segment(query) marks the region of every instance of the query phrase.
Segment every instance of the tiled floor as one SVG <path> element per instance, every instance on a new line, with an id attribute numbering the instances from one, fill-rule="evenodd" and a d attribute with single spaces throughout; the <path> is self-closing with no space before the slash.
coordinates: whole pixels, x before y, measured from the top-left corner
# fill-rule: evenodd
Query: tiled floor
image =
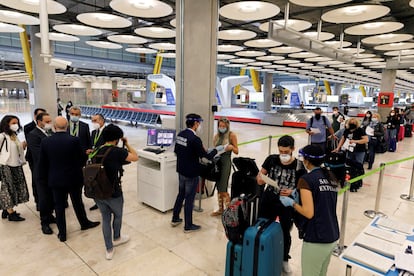
<path id="1" fill-rule="evenodd" d="M 170 228 L 171 212 L 161 213 L 137 201 L 137 163 L 125 167 L 123 182 L 125 201 L 124 217 L 122 231 L 132 237 L 130 242 L 117 248 L 113 260 L 109 261 L 105 260 L 104 245 L 101 229 L 97 228 L 81 232 L 71 206 L 67 211 L 68 239 L 66 243 L 60 243 L 55 235 L 46 236 L 41 233 L 38 214 L 35 210 L 33 201 L 18 206 L 17 210 L 26 218 L 25 222 L 16 223 L 5 220 L 0 221 L 0 275 L 192 275 L 224 275 L 226 239 L 220 219 L 211 217 L 210 213 L 216 206 L 216 198 L 202 199 L 203 213 L 194 213 L 195 223 L 202 225 L 202 231 L 184 235 L 182 227 Z M 400 194 L 408 193 L 412 170 L 412 161 L 386 167 L 380 210 L 408 223 L 414 224 L 413 208 L 414 204 L 400 199 Z M 363 211 L 374 207 L 378 177 L 378 173 L 364 179 L 364 188 L 357 193 L 350 194 L 344 244 L 349 244 L 358 233 L 369 223 L 369 219 L 363 215 Z M 232 123 L 231 127 L 238 135 L 239 142 L 243 142 L 270 135 L 286 134 L 299 129 Z M 385 162 L 410 156 L 414 151 L 414 139 L 407 138 L 398 144 L 398 152 L 392 153 L 378 154 L 374 168 L 381 162 Z M 268 140 L 241 146 L 239 155 L 255 158 L 259 167 L 268 154 Z M 17 114 L 24 124 L 31 120 L 27 102 L 2 102 L 0 98 L 0 110 L 2 114 L 9 113 Z M 146 130 L 120 124 L 134 148 L 143 148 L 146 142 Z M 290 262 L 294 272 L 289 275 L 301 275 L 300 262 L 300 254 L 302 241 L 297 239 L 297 231 L 293 228 L 292 233 L 293 239 Z M 345 275 L 345 264 L 336 257 L 332 257 L 327 275 Z M 93 204 L 92 200 L 85 198 L 84 202 L 90 219 L 100 220 L 99 211 L 88 211 Z M 303 133 L 295 135 L 297 149 L 305 145 L 307 141 L 307 136 Z M 370 275 L 370 273 L 354 268 L 352 275 Z M 340 217 L 342 208 L 342 196 L 340 195 L 337 210 Z M 30 185 L 30 174 L 27 166 L 25 166 L 27 180 Z M 272 144 L 272 152 L 276 151 L 276 138 Z M 53 231 L 57 232 L 56 226 L 52 225 Z"/>

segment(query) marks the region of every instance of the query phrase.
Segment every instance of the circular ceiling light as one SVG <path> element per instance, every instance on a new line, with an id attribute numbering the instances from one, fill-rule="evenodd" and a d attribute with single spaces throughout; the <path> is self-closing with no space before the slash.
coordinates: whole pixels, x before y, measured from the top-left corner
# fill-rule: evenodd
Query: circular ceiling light
<path id="1" fill-rule="evenodd" d="M 270 48 L 269 51 L 273 53 L 280 53 L 284 54 L 300 52 L 302 51 L 302 49 L 294 47 L 288 46 L 280 46 L 282 47 L 278 47 Z"/>
<path id="2" fill-rule="evenodd" d="M 113 9 L 119 12 L 124 14 L 142 18 L 158 18 L 166 16 L 172 14 L 173 10 L 171 6 L 163 2 L 156 0 L 112 0 L 109 5 Z"/>
<path id="3" fill-rule="evenodd" d="M 341 42 L 339 41 L 325 41 L 324 43 L 334 48 L 339 49 L 341 45 Z M 347 41 L 342 41 L 342 48 L 348 47 L 352 45 L 352 43 Z"/>
<path id="4" fill-rule="evenodd" d="M 286 66 L 284 65 L 273 64 L 275 65 L 264 66 L 265 68 L 272 69 L 279 69 L 286 68 Z"/>
<path id="5" fill-rule="evenodd" d="M 355 60 L 355 62 L 360 63 L 376 62 L 381 62 L 385 60 L 382 58 L 363 58 Z"/>
<path id="6" fill-rule="evenodd" d="M 300 61 L 298 60 L 289 59 L 286 59 L 282 60 L 278 60 L 274 61 L 274 63 L 279 64 L 287 64 L 300 63 Z"/>
<path id="7" fill-rule="evenodd" d="M 235 54 L 239 56 L 248 57 L 255 57 L 262 56 L 266 55 L 266 53 L 262 51 L 255 51 L 251 50 L 248 50 L 244 51 L 236 52 Z"/>
<path id="8" fill-rule="evenodd" d="M 242 58 L 238 58 L 234 59 L 231 59 L 230 62 L 237 63 L 250 63 L 255 61 L 254 59 Z"/>
<path id="9" fill-rule="evenodd" d="M 409 40 L 413 38 L 413 35 L 409 34 L 396 34 L 391 33 L 387 34 L 384 34 L 368 37 L 361 40 L 362 43 L 369 44 L 381 44 L 392 43 L 401 42 Z"/>
<path id="10" fill-rule="evenodd" d="M 307 58 L 318 57 L 319 55 L 314 53 L 308 52 L 301 52 L 297 53 L 293 53 L 288 55 L 289 57 L 294 58 Z"/>
<path id="11" fill-rule="evenodd" d="M 287 27 L 294 30 L 299 31 L 303 31 L 308 29 L 312 27 L 312 24 L 309 22 L 304 20 L 288 19 Z M 269 30 L 269 22 L 266 22 L 259 25 L 259 29 L 265 32 L 268 32 Z M 274 22 L 280 25 L 284 26 L 285 22 L 284 20 L 275 20 Z M 278 25 L 273 25 L 273 28 L 275 29 L 279 29 L 282 27 L 276 26 Z"/>
<path id="12" fill-rule="evenodd" d="M 284 57 L 282 56 L 277 56 L 270 55 L 266 56 L 261 56 L 256 58 L 257 60 L 266 61 L 272 61 L 284 59 Z"/>
<path id="13" fill-rule="evenodd" d="M 411 0 L 409 3 L 410 6 L 414 8 L 414 0 Z"/>
<path id="14" fill-rule="evenodd" d="M 346 51 L 345 52 L 353 54 L 362 53 L 366 50 L 365 49 L 359 48 L 360 49 L 356 48 L 346 48 L 342 49 L 342 51 Z"/>
<path id="15" fill-rule="evenodd" d="M 9 23 L 19 25 L 19 24 L 24 25 L 38 25 L 40 24 L 40 20 L 38 18 L 18 12 L 9 10 L 0 10 L 0 21 L 7 23 Z"/>
<path id="16" fill-rule="evenodd" d="M 244 69 L 251 70 L 257 70 L 261 69 L 261 67 L 255 66 L 244 65 L 242 68 Z"/>
<path id="17" fill-rule="evenodd" d="M 273 63 L 268 62 L 264 62 L 258 61 L 259 62 L 254 62 L 247 64 L 250 66 L 257 66 L 261 67 L 264 66 L 268 66 L 272 64 Z"/>
<path id="18" fill-rule="evenodd" d="M 131 35 L 111 35 L 106 38 L 109 40 L 117 43 L 132 44 L 140 44 L 147 43 L 148 41 L 148 40 L 137 36 Z"/>
<path id="19" fill-rule="evenodd" d="M 108 28 L 124 28 L 128 27 L 132 25 L 131 21 L 125 18 L 115 15 L 107 13 L 92 12 L 90 13 L 86 13 L 78 14 L 76 18 L 81 22 L 85 24 L 97 27 Z"/>
<path id="20" fill-rule="evenodd" d="M 384 16 L 390 12 L 390 8 L 380 5 L 356 5 L 352 6 L 349 6 L 336 9 L 327 12 L 322 15 L 321 20 L 332 23 L 352 23 L 372 20 Z"/>
<path id="21" fill-rule="evenodd" d="M 217 47 L 217 51 L 222 52 L 234 52 L 243 50 L 243 47 L 235 45 L 223 44 L 222 45 L 218 45 Z"/>
<path id="22" fill-rule="evenodd" d="M 154 26 L 150 26 L 152 27 L 148 27 L 138 28 L 134 30 L 135 33 L 142 36 L 154 38 L 172 38 L 176 36 L 176 32 L 177 31 L 166 28 Z"/>
<path id="23" fill-rule="evenodd" d="M 85 43 L 91 46 L 100 48 L 111 49 L 121 49 L 122 47 L 122 45 L 106 41 L 86 41 Z"/>
<path id="24" fill-rule="evenodd" d="M 54 24 L 53 29 L 59 32 L 65 33 L 73 35 L 86 36 L 94 36 L 99 35 L 103 33 L 101 30 L 91 27 L 77 24 L 58 24 L 60 25 L 55 25 Z"/>
<path id="25" fill-rule="evenodd" d="M 162 42 L 158 43 L 153 43 L 148 45 L 148 47 L 159 50 L 175 51 L 176 49 L 176 45 L 172 43 L 165 42 Z"/>
<path id="26" fill-rule="evenodd" d="M 310 32 L 306 32 L 304 33 L 303 34 L 312 39 L 322 41 L 328 40 L 333 38 L 336 36 L 332 33 L 326 32 L 320 32 L 319 35 L 319 39 L 318 36 L 318 32 L 314 31 Z"/>
<path id="27" fill-rule="evenodd" d="M 372 58 L 377 56 L 375 54 L 361 53 L 357 53 L 359 54 L 354 54 L 353 57 L 357 59 L 362 58 Z"/>
<path id="28" fill-rule="evenodd" d="M 376 46 L 373 48 L 376 50 L 384 51 L 397 50 L 404 50 L 414 48 L 414 43 L 403 42 L 399 42 L 397 43 L 393 43 Z"/>
<path id="29" fill-rule="evenodd" d="M 311 7 L 322 7 L 336 5 L 346 3 L 351 1 L 353 0 L 311 0 L 313 1 L 307 0 L 290 0 L 291 3 L 302 6 Z"/>
<path id="30" fill-rule="evenodd" d="M 217 57 L 218 60 L 224 60 L 237 58 L 233 55 L 225 54 L 218 54 Z"/>
<path id="31" fill-rule="evenodd" d="M 176 53 L 174 52 L 169 52 L 167 53 L 159 53 L 158 55 L 164 58 L 176 58 Z"/>
<path id="32" fill-rule="evenodd" d="M 414 54 L 414 50 L 406 50 L 394 51 L 396 50 L 393 51 L 385 52 L 384 55 L 391 56 L 397 56 L 402 55 L 400 56 L 406 55 L 410 55 Z"/>
<path id="33" fill-rule="evenodd" d="M 240 68 L 246 66 L 243 64 L 228 64 L 223 66 L 226 66 L 224 67 L 235 68 Z"/>
<path id="34" fill-rule="evenodd" d="M 217 63 L 217 65 L 223 65 L 230 64 L 230 62 L 221 60 L 218 60 Z"/>
<path id="35" fill-rule="evenodd" d="M 139 47 L 136 47 L 132 48 L 127 48 L 124 50 L 131 53 L 144 54 L 153 54 L 157 53 L 157 50 L 153 49 Z"/>
<path id="36" fill-rule="evenodd" d="M 300 67 L 309 66 L 313 66 L 313 64 L 311 63 L 298 62 L 300 63 L 296 63 L 290 64 L 290 66 L 295 67 Z"/>
<path id="37" fill-rule="evenodd" d="M 274 40 L 268 39 L 257 39 L 255 40 L 251 40 L 244 42 L 244 45 L 255 48 L 265 48 L 276 47 L 281 45 L 283 44 Z"/>
<path id="38" fill-rule="evenodd" d="M 20 33 L 25 31 L 22 27 L 15 25 L 4 23 L 0 22 L 0 33 Z"/>
<path id="39" fill-rule="evenodd" d="M 218 32 L 218 38 L 224 40 L 245 40 L 253 38 L 256 36 L 256 33 L 252 31 L 245 30 L 239 29 L 232 29 L 228 30 L 223 30 Z"/>
<path id="40" fill-rule="evenodd" d="M 66 42 L 76 42 L 80 40 L 78 37 L 66 34 L 54 32 L 50 32 L 48 33 L 49 37 L 49 40 L 55 41 Z M 41 38 L 41 33 L 36 33 L 35 35 L 36 37 Z"/>
<path id="41" fill-rule="evenodd" d="M 342 64 L 344 63 L 339 61 L 333 60 L 327 60 L 329 61 L 324 61 L 318 62 L 318 64 L 323 65 L 331 65 L 338 64 Z"/>
<path id="42" fill-rule="evenodd" d="M 366 23 L 350 27 L 344 30 L 345 34 L 356 35 L 371 35 L 382 34 L 395 31 L 400 29 L 404 27 L 404 24 L 403 24 L 399 22 L 369 22 L 371 23 Z"/>
<path id="43" fill-rule="evenodd" d="M 0 3 L 5 6 L 22 11 L 33 13 L 39 13 L 40 6 L 39 1 L 40 0 L 1 0 Z M 66 12 L 66 10 L 65 6 L 55 1 L 49 0 L 47 0 L 47 10 L 48 14 L 61 14 Z"/>
<path id="44" fill-rule="evenodd" d="M 226 18 L 242 21 L 253 21 L 265 19 L 270 18 L 280 13 L 280 8 L 272 3 L 260 1 L 243 1 L 241 2 L 237 2 L 225 5 L 219 9 L 220 15 Z"/>

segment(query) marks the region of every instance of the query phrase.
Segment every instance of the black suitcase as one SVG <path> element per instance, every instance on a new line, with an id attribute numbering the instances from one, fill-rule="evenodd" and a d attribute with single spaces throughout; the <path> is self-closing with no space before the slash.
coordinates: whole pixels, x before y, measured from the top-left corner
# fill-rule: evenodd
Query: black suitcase
<path id="1" fill-rule="evenodd" d="M 405 131 L 404 136 L 407 137 L 412 137 L 412 125 L 410 124 L 406 124 L 405 127 Z"/>
<path id="2" fill-rule="evenodd" d="M 362 164 L 357 163 L 350 160 L 347 160 L 345 170 L 349 172 L 350 178 L 351 179 L 363 175 L 365 172 Z M 363 183 L 362 179 L 357 181 L 351 184 L 350 189 L 351 192 L 357 192 L 358 189 L 362 187 Z"/>
<path id="3" fill-rule="evenodd" d="M 381 138 L 378 138 L 378 140 L 375 150 L 376 153 L 385 153 L 388 149 L 388 144 L 387 140 L 383 137 L 379 137 Z"/>
<path id="4" fill-rule="evenodd" d="M 256 176 L 246 175 L 244 172 L 240 171 L 235 171 L 232 176 L 231 193 L 231 198 L 234 198 L 240 196 L 241 194 L 250 195 L 256 195 L 260 197 L 261 194 L 264 188 L 264 185 L 258 185 L 257 183 Z"/>

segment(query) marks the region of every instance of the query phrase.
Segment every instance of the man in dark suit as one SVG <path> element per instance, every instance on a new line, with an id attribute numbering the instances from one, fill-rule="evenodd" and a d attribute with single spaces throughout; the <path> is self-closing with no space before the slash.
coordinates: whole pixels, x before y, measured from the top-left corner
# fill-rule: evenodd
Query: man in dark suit
<path id="1" fill-rule="evenodd" d="M 99 113 L 97 113 L 91 117 L 92 125 L 94 130 L 92 131 L 91 135 L 91 139 L 92 149 L 87 153 L 89 154 L 100 147 L 105 144 L 105 142 L 102 135 L 101 135 L 105 127 L 105 119 L 103 115 Z M 92 210 L 90 211 L 98 209 L 97 203 L 93 205 L 93 206 L 88 209 Z"/>
<path id="2" fill-rule="evenodd" d="M 33 173 L 33 161 L 31 151 L 28 147 L 27 149 L 25 157 L 25 158 L 29 165 L 30 171 L 31 169 L 32 181 L 32 191 L 37 210 L 39 211 L 38 200 L 39 202 L 38 197 L 35 180 Z M 36 128 L 37 123 L 36 122 L 36 118 L 38 114 L 46 112 L 46 110 L 42 108 L 36 108 L 34 111 L 34 120 L 24 126 L 24 133 L 26 140 L 28 135 L 32 130 Z"/>
<path id="3" fill-rule="evenodd" d="M 53 126 L 51 118 L 49 114 L 44 112 L 37 115 L 36 120 L 37 125 L 32 131 L 27 134 L 26 139 L 28 148 L 31 152 L 33 162 L 33 166 L 32 171 L 33 179 L 35 180 L 39 177 L 39 173 L 41 169 L 39 166 L 40 156 L 40 149 L 41 141 L 51 135 L 51 131 Z M 49 225 L 51 223 L 55 223 L 56 221 L 52 214 L 53 212 L 53 197 L 51 189 L 46 185 L 39 185 L 42 183 L 40 181 L 36 181 L 36 188 L 39 200 L 38 205 L 40 213 L 41 227 L 43 234 L 49 235 L 53 233 L 53 232 Z"/>
<path id="4" fill-rule="evenodd" d="M 92 148 L 90 133 L 89 126 L 88 124 L 81 121 L 80 120 L 81 116 L 81 112 L 80 108 L 76 106 L 72 106 L 69 111 L 70 117 L 70 119 L 68 131 L 69 132 L 71 136 L 79 137 L 81 146 L 83 150 L 84 154 L 83 160 L 86 162 L 87 158 L 88 150 Z"/>
<path id="5" fill-rule="evenodd" d="M 54 125 L 56 133 L 47 139 L 43 139 L 41 143 L 40 160 L 39 167 L 41 168 L 39 179 L 42 185 L 48 185 L 52 190 L 55 208 L 56 220 L 59 231 L 58 237 L 61 242 L 66 241 L 66 234 L 65 203 L 69 193 L 73 207 L 77 218 L 81 226 L 81 231 L 98 226 L 101 223 L 88 220 L 82 200 L 82 187 L 83 181 L 82 168 L 84 164 L 83 157 L 85 156 L 85 152 L 82 148 L 78 137 L 73 137 L 67 133 L 68 123 L 65 118 L 60 116 L 55 119 Z"/>

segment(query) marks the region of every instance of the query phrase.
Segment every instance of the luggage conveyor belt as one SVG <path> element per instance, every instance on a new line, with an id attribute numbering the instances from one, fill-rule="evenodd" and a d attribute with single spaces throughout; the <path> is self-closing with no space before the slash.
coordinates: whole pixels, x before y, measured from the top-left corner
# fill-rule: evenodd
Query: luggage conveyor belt
<path id="1" fill-rule="evenodd" d="M 279 126 L 294 127 L 302 128 L 306 128 L 306 123 L 308 119 L 312 116 L 312 114 L 308 114 L 280 113 L 265 113 L 263 118 L 261 122 L 262 124 Z"/>

